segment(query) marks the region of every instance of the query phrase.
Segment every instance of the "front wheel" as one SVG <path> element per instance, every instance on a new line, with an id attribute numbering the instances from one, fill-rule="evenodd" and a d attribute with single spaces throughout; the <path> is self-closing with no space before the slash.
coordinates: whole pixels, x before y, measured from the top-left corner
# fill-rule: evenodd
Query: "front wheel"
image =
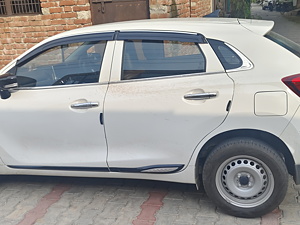
<path id="1" fill-rule="evenodd" d="M 281 203 L 285 196 L 288 184 L 288 173 L 283 160 L 278 153 L 269 146 L 264 143 L 254 139 L 242 138 L 236 138 L 227 141 L 216 147 L 208 157 L 204 165 L 202 177 L 205 190 L 208 196 L 223 210 L 229 214 L 240 217 L 252 218 L 261 216 L 273 210 Z"/>

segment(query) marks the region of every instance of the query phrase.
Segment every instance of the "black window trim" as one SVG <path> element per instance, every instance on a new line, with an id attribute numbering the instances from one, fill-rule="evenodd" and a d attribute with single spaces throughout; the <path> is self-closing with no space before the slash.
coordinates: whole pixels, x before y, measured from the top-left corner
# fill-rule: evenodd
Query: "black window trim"
<path id="1" fill-rule="evenodd" d="M 155 39 L 138 39 L 136 38 L 135 40 L 151 40 L 160 41 L 164 40 L 171 41 L 188 42 L 195 43 L 199 49 L 199 50 L 203 57 L 204 61 L 204 71 L 202 72 L 199 71 L 198 73 L 191 73 L 177 74 L 165 76 L 157 76 L 144 78 L 132 79 L 122 79 L 122 73 L 119 81 L 116 83 L 122 82 L 126 82 L 141 81 L 148 80 L 165 79 L 181 77 L 191 76 L 195 76 L 200 74 L 202 75 L 207 73 L 206 68 L 207 70 L 207 60 L 206 56 L 203 52 L 203 51 L 199 45 L 199 43 L 195 42 L 187 41 L 183 41 L 178 39 L 174 40 L 170 40 L 170 38 L 162 39 L 158 37 Z M 126 40 L 123 40 L 123 47 L 122 58 L 121 73 L 123 70 L 123 60 L 125 48 L 124 49 L 125 43 L 126 41 L 130 41 L 134 40 L 124 39 Z"/>
<path id="2" fill-rule="evenodd" d="M 187 33 L 171 31 L 115 31 L 113 32 L 108 32 L 88 34 L 78 35 L 70 37 L 65 37 L 54 40 L 47 43 L 35 49 L 29 53 L 21 59 L 17 61 L 16 66 L 21 66 L 25 64 L 37 55 L 52 48 L 56 46 L 78 42 L 96 41 L 107 40 L 105 41 L 120 40 L 129 40 L 127 39 L 135 40 L 139 39 L 140 40 L 165 40 L 186 42 L 190 42 L 206 44 L 208 43 L 204 35 L 197 33 Z"/>
<path id="3" fill-rule="evenodd" d="M 171 31 L 116 31 L 115 40 L 165 40 L 174 41 L 189 42 L 205 44 L 207 41 L 204 35 L 197 33 L 187 33 Z"/>
<path id="4" fill-rule="evenodd" d="M 38 47 L 29 53 L 20 60 L 17 61 L 15 66 L 10 69 L 9 73 L 16 75 L 17 73 L 18 68 L 24 65 L 37 56 L 45 52 L 50 49 L 55 47 L 73 43 L 84 42 L 93 42 L 113 40 L 113 32 L 109 32 L 111 33 L 105 33 L 101 34 L 101 33 L 85 35 L 79 35 L 70 37 L 66 37 L 54 40 L 46 43 Z M 29 89 L 36 88 L 43 89 L 54 88 L 53 84 L 52 86 L 30 87 L 18 87 L 18 89 Z M 80 85 L 88 85 L 97 84 L 95 83 L 83 83 L 81 84 L 76 84 L 77 86 Z M 74 84 L 70 84 L 68 85 L 64 85 L 64 87 L 69 86 Z M 57 85 L 56 88 L 61 86 Z"/>
<path id="5" fill-rule="evenodd" d="M 114 32 L 110 32 L 108 33 L 102 33 L 83 35 L 79 35 L 71 37 L 66 37 L 54 40 L 47 43 L 35 49 L 29 53 L 21 59 L 17 61 L 16 66 L 16 67 L 20 67 L 28 62 L 36 56 L 54 47 L 67 44 L 80 42 L 99 41 L 108 41 L 113 40 L 114 34 Z"/>
<path id="6" fill-rule="evenodd" d="M 223 41 L 215 39 L 207 39 L 208 42 L 218 58 L 223 67 L 226 72 L 233 72 L 243 70 L 249 70 L 253 68 L 254 67 L 252 62 L 243 54 L 237 49 L 231 45 Z M 229 49 L 241 60 L 241 64 L 239 67 L 233 68 L 225 68 L 227 67 L 221 59 L 220 56 L 221 53 L 213 47 L 211 41 L 216 41 L 221 43 L 226 46 Z"/>
<path id="7" fill-rule="evenodd" d="M 199 33 L 184 32 L 176 31 L 160 31 L 154 30 L 152 31 L 116 31 L 114 36 L 114 40 L 119 40 L 124 42 L 130 40 L 148 40 L 161 41 L 165 40 L 170 41 L 189 42 L 193 43 L 198 44 L 199 49 L 202 54 L 205 61 L 205 72 L 193 73 L 165 76 L 157 77 L 153 77 L 137 79 L 128 79 L 130 80 L 121 79 L 121 76 L 118 82 L 128 82 L 150 80 L 163 79 L 167 79 L 176 77 L 176 78 L 180 77 L 193 76 L 206 73 L 207 61 L 206 57 L 199 45 L 200 44 L 208 44 L 205 36 Z M 124 48 L 123 50 L 122 57 L 124 56 Z M 122 70 L 123 68 L 123 62 L 122 64 Z"/>
<path id="8" fill-rule="evenodd" d="M 50 41 L 40 46 L 33 50 L 23 57 L 17 61 L 14 67 L 10 69 L 10 73 L 15 73 L 18 67 L 22 66 L 27 63 L 35 57 L 40 54 L 54 47 L 67 44 L 79 42 L 100 41 L 124 40 L 124 41 L 132 38 L 136 40 L 165 40 L 185 42 L 192 42 L 198 44 L 208 44 L 208 43 L 204 35 L 197 33 L 193 33 L 170 31 L 116 31 L 112 32 L 102 32 L 104 33 L 99 32 L 90 34 L 82 34 L 68 37 L 64 37 Z M 200 48 L 204 58 L 206 60 L 205 56 Z"/>

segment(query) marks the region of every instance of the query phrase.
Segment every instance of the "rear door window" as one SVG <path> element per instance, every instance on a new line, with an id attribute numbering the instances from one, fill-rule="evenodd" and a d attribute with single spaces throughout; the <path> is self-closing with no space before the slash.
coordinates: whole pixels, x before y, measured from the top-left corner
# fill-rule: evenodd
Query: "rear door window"
<path id="1" fill-rule="evenodd" d="M 122 80 L 138 79 L 158 77 L 200 73 L 206 72 L 206 63 L 205 58 L 198 44 L 199 43 L 170 40 L 125 40 L 124 43 L 123 62 L 122 75 Z"/>

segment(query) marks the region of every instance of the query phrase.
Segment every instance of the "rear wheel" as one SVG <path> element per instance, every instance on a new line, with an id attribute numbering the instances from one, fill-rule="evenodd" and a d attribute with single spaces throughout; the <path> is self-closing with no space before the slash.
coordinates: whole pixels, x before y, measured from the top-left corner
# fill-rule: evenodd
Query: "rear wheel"
<path id="1" fill-rule="evenodd" d="M 207 195 L 222 209 L 229 214 L 240 217 L 259 217 L 273 210 L 281 203 L 285 196 L 288 184 L 288 175 L 286 167 L 282 158 L 269 146 L 264 143 L 254 139 L 242 138 L 228 140 L 216 147 L 208 157 L 203 168 L 203 182 Z"/>

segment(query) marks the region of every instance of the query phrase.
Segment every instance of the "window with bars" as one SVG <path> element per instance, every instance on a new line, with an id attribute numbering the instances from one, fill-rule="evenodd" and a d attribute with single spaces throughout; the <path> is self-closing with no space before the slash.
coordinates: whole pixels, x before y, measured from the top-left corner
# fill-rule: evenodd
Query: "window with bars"
<path id="1" fill-rule="evenodd" d="M 40 0 L 0 0 L 0 16 L 7 16 L 25 14 L 40 14 L 41 12 Z"/>

